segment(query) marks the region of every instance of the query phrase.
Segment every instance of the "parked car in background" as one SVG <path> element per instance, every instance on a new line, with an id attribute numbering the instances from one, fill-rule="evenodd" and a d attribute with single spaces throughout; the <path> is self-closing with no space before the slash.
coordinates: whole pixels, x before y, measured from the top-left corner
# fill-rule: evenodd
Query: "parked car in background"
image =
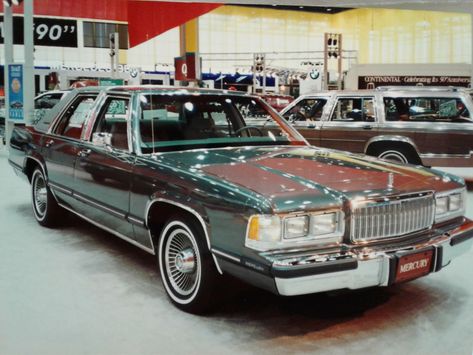
<path id="1" fill-rule="evenodd" d="M 295 101 L 293 97 L 289 95 L 271 94 L 260 94 L 259 96 L 264 100 L 272 107 L 277 111 L 281 111 L 283 109 L 293 101 Z"/>
<path id="2" fill-rule="evenodd" d="M 34 100 L 34 115 L 33 122 L 37 122 L 62 99 L 71 91 L 69 90 L 55 90 L 42 93 L 36 96 Z M 4 137 L 5 133 L 5 121 L 6 115 L 5 98 L 0 96 L 0 137 Z M 13 103 L 11 107 L 22 107 L 22 103 Z"/>
<path id="3" fill-rule="evenodd" d="M 34 121 L 37 122 L 50 110 L 68 94 L 71 90 L 55 90 L 51 91 L 48 91 L 40 94 L 35 97 L 34 104 Z"/>
<path id="4" fill-rule="evenodd" d="M 166 293 L 174 304 L 185 311 L 202 313 L 217 303 L 220 274 L 230 274 L 258 287 L 286 296 L 340 289 L 356 289 L 374 286 L 386 286 L 420 277 L 443 269 L 456 257 L 469 249 L 473 241 L 473 222 L 464 217 L 466 198 L 464 181 L 457 177 L 423 168 L 396 164 L 369 157 L 309 146 L 302 136 L 258 97 L 224 91 L 151 87 L 113 87 L 106 89 L 75 90 L 33 127 L 17 127 L 13 132 L 9 160 L 15 171 L 30 182 L 34 216 L 41 225 L 53 226 L 65 211 L 69 211 L 156 256 L 158 268 Z M 247 124 L 255 117 L 268 122 L 266 127 Z"/>
<path id="5" fill-rule="evenodd" d="M 421 164 L 426 166 L 465 167 L 473 167 L 473 100 L 466 90 L 448 87 L 444 88 L 407 87 L 385 87 L 374 90 L 344 91 L 332 91 L 302 96 L 280 112 L 313 145 L 366 154 L 403 163 Z"/>

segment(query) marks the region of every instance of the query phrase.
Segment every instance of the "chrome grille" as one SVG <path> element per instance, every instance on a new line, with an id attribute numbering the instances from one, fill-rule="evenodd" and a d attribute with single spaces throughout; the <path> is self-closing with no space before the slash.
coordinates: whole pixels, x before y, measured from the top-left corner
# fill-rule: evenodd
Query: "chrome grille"
<path id="1" fill-rule="evenodd" d="M 369 201 L 352 209 L 351 230 L 351 237 L 353 242 L 361 242 L 396 237 L 422 230 L 431 226 L 434 220 L 435 206 L 434 198 L 432 194 L 422 194 L 424 195 L 414 197 L 410 196 L 393 199 L 386 201 Z"/>

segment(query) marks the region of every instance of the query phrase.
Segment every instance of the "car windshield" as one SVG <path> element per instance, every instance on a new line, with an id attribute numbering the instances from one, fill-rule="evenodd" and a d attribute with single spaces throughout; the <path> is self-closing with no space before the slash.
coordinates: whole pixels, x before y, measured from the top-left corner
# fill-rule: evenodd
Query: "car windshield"
<path id="1" fill-rule="evenodd" d="M 211 95 L 207 94 L 179 95 L 147 94 L 140 94 L 141 112 L 139 121 L 140 143 L 142 152 L 144 153 L 230 146 L 255 145 L 266 145 L 305 144 L 305 140 L 291 127 L 284 122 L 275 112 L 270 109 L 257 98 L 232 95 Z"/>

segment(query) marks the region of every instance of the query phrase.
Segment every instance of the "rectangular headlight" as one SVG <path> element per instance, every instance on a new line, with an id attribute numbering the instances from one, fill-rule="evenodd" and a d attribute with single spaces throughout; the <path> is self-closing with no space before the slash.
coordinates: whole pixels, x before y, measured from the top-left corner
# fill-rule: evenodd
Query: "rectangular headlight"
<path id="1" fill-rule="evenodd" d="M 294 217 L 290 217 L 285 219 L 284 238 L 289 239 L 298 238 L 303 237 L 307 235 L 309 230 L 309 216 L 298 216 Z"/>
<path id="2" fill-rule="evenodd" d="M 249 218 L 245 242 L 245 246 L 252 249 L 263 251 L 284 248 L 337 243 L 341 241 L 344 233 L 344 215 L 342 211 L 325 213 L 309 213 L 302 215 L 254 215 Z"/>
<path id="3" fill-rule="evenodd" d="M 458 193 L 460 194 L 454 194 L 450 196 L 449 201 L 449 211 L 457 211 L 463 208 L 463 201 L 462 194 Z"/>
<path id="4" fill-rule="evenodd" d="M 318 236 L 322 236 L 330 234 L 336 233 L 338 228 L 338 222 L 337 213 L 329 213 L 325 214 L 316 215 L 312 216 L 311 227 L 311 235 Z"/>
<path id="5" fill-rule="evenodd" d="M 436 207 L 435 211 L 436 215 L 442 215 L 448 212 L 449 208 L 448 207 L 448 200 L 449 200 L 448 196 L 443 196 L 436 198 Z"/>
<path id="6" fill-rule="evenodd" d="M 435 200 L 436 204 L 435 213 L 435 219 L 436 223 L 441 222 L 458 217 L 463 215 L 465 211 L 466 189 L 464 188 L 460 190 L 455 190 L 441 193 L 436 196 Z"/>

